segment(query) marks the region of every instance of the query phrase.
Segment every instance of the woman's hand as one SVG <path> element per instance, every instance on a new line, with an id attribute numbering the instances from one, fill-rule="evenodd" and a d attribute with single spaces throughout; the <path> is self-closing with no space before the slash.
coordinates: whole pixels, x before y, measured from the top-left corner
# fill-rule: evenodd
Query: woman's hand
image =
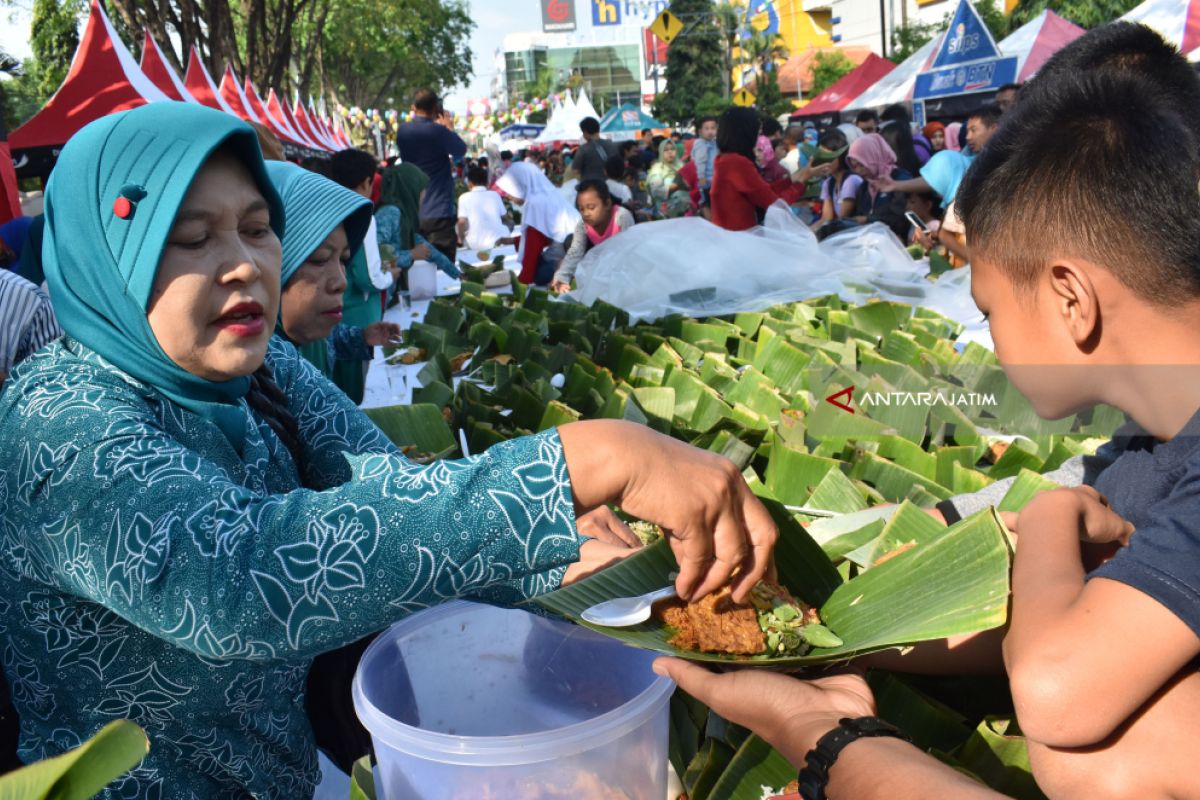
<path id="1" fill-rule="evenodd" d="M 837 727 L 841 718 L 855 718 L 875 715 L 875 702 L 869 686 L 860 674 L 853 673 L 803 680 L 764 670 L 744 669 L 718 674 L 698 665 L 676 658 L 658 658 L 652 666 L 656 673 L 670 677 L 686 692 L 707 705 L 721 717 L 752 730 L 798 765 L 824 734 Z"/>
<path id="2" fill-rule="evenodd" d="M 897 182 L 889 175 L 885 175 L 870 181 L 879 193 L 889 193 L 897 189 Z"/>
<path id="3" fill-rule="evenodd" d="M 637 548 L 642 546 L 641 541 L 628 525 L 613 512 L 609 506 L 605 505 L 599 507 L 588 513 L 578 517 L 576 521 L 578 531 L 581 536 L 592 538 L 613 545 Z"/>
<path id="4" fill-rule="evenodd" d="M 684 599 L 704 596 L 731 582 L 735 601 L 744 601 L 753 585 L 767 573 L 771 552 L 779 532 L 767 511 L 751 492 L 737 467 L 729 460 L 659 434 L 642 425 L 614 420 L 595 420 L 562 426 L 559 430 L 577 509 L 588 510 L 613 502 L 629 514 L 662 526 L 681 569 L 675 586 Z"/>
<path id="5" fill-rule="evenodd" d="M 402 337 L 403 332 L 400 326 L 394 323 L 381 321 L 374 323 L 363 328 L 363 337 L 366 344 L 371 347 L 389 345 Z"/>

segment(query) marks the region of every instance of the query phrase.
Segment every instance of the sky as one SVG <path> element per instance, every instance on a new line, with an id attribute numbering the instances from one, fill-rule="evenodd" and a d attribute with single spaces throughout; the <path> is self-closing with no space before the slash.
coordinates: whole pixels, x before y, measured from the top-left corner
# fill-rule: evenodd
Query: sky
<path id="1" fill-rule="evenodd" d="M 474 77 L 468 86 L 458 88 L 447 96 L 445 103 L 448 108 L 459 113 L 465 112 L 468 99 L 489 96 L 491 78 L 494 71 L 494 53 L 508 33 L 540 30 L 541 18 L 538 0 L 468 0 L 471 15 L 476 24 L 470 44 L 473 55 Z M 29 2 L 22 0 L 18 8 L 0 10 L 0 49 L 22 59 L 29 56 Z"/>
<path id="2" fill-rule="evenodd" d="M 448 109 L 461 113 L 465 111 L 468 99 L 488 96 L 494 67 L 494 54 L 507 34 L 541 30 L 541 14 L 538 0 L 468 0 L 472 17 L 476 24 L 471 41 L 471 48 L 474 59 L 474 78 L 467 87 L 461 87 L 447 96 L 445 103 Z"/>

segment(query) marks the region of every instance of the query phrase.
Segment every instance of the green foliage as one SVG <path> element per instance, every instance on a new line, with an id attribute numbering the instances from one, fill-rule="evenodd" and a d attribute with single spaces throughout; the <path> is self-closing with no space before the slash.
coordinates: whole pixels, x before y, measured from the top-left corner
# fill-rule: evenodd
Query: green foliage
<path id="1" fill-rule="evenodd" d="M 77 28 L 79 16 L 85 7 L 77 0 L 33 0 L 30 42 L 35 64 L 27 73 L 34 82 L 37 93 L 47 99 L 56 91 L 68 72 L 71 61 L 79 42 Z"/>
<path id="2" fill-rule="evenodd" d="M 769 69 L 758 82 L 756 86 L 756 97 L 755 106 L 765 115 L 773 118 L 792 111 L 795 107 L 790 98 L 783 95 L 778 82 L 778 69 Z"/>
<path id="3" fill-rule="evenodd" d="M 809 93 L 809 97 L 814 97 L 835 83 L 855 68 L 855 64 L 839 50 L 818 52 L 814 58 L 812 68 L 812 83 Z"/>
<path id="4" fill-rule="evenodd" d="M 1034 19 L 1047 8 L 1087 30 L 1115 20 L 1139 4 L 1142 0 L 1022 0 L 1014 10 L 1010 18 L 1010 27 L 1014 29 Z"/>
<path id="5" fill-rule="evenodd" d="M 118 720 L 104 727 L 91 739 L 82 745 L 59 756 L 34 763 L 0 777 L 0 800 L 87 800 L 141 761 L 149 749 L 149 743 L 142 729 L 129 720 Z"/>
<path id="6" fill-rule="evenodd" d="M 722 95 L 726 89 L 728 79 L 714 66 L 724 61 L 721 36 L 716 24 L 714 7 L 710 0 L 672 0 L 669 10 L 685 22 L 685 32 L 673 42 L 668 52 L 666 71 L 667 91 L 659 96 L 654 108 L 655 118 L 675 124 L 687 124 L 698 115 L 698 108 L 706 95 Z"/>

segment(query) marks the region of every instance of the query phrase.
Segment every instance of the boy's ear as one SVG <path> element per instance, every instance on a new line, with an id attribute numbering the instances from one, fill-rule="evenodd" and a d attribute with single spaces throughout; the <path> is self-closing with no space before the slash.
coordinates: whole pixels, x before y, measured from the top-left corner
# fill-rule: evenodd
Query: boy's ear
<path id="1" fill-rule="evenodd" d="M 1101 329 L 1100 304 L 1096 286 L 1088 270 L 1080 263 L 1068 260 L 1053 264 L 1049 271 L 1050 295 L 1055 308 L 1068 334 L 1079 348 L 1085 352 L 1091 352 L 1097 344 Z"/>

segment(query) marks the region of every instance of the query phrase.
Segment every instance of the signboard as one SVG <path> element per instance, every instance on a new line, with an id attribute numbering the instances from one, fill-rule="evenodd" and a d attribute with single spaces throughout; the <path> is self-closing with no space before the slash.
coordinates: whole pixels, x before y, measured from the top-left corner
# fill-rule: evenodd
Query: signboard
<path id="1" fill-rule="evenodd" d="M 622 24 L 622 17 L 620 0 L 589 0 L 592 12 L 592 21 L 594 26 L 609 26 Z"/>
<path id="2" fill-rule="evenodd" d="M 733 100 L 736 105 L 743 107 L 752 107 L 756 99 L 756 96 L 743 87 L 733 94 Z"/>
<path id="3" fill-rule="evenodd" d="M 668 10 L 663 10 L 656 18 L 649 29 L 660 39 L 669 45 L 680 32 L 682 32 L 683 24 L 677 17 Z"/>
<path id="4" fill-rule="evenodd" d="M 1018 57 L 1012 56 L 991 59 L 918 74 L 913 93 L 914 99 L 921 99 L 997 90 L 1002 85 L 1015 82 L 1017 75 Z"/>
<path id="5" fill-rule="evenodd" d="M 926 123 L 926 111 L 924 101 L 917 100 L 912 102 L 912 121 L 915 128 L 919 131 L 925 127 Z"/>
<path id="6" fill-rule="evenodd" d="M 931 66 L 931 71 L 981 60 L 998 58 L 1002 55 L 995 43 L 989 30 L 977 13 L 969 0 L 961 0 Z"/>
<path id="7" fill-rule="evenodd" d="M 571 32 L 576 30 L 575 0 L 540 0 L 542 16 L 543 32 L 549 33 L 566 32 Z"/>

